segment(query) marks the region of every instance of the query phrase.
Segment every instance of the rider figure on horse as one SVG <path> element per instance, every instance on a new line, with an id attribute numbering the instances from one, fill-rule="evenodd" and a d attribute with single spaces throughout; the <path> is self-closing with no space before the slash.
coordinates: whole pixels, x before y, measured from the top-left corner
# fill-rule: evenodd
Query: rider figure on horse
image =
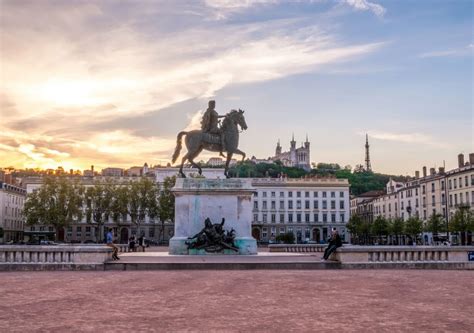
<path id="1" fill-rule="evenodd" d="M 220 139 L 220 155 L 224 158 L 223 152 L 225 148 L 224 137 L 222 131 L 218 126 L 219 118 L 224 118 L 226 115 L 219 115 L 215 109 L 215 101 L 211 99 L 208 103 L 208 107 L 203 116 L 201 123 L 201 128 L 204 133 L 215 134 L 219 135 Z"/>

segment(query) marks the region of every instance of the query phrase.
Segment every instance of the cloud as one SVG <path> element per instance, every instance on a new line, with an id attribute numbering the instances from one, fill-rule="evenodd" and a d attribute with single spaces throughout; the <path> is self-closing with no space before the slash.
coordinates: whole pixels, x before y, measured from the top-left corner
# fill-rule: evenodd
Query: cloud
<path id="1" fill-rule="evenodd" d="M 267 81 L 305 72 L 321 71 L 337 63 L 350 62 L 357 58 L 374 52 L 384 46 L 383 42 L 348 44 L 329 29 L 295 20 L 276 20 L 241 24 L 202 20 L 215 9 L 258 8 L 274 1 L 207 2 L 207 6 L 183 2 L 163 2 L 158 5 L 153 2 L 126 3 L 115 7 L 113 2 L 88 3 L 82 2 L 9 2 L 2 4 L 0 15 L 0 38 L 2 42 L 0 84 L 0 101 L 2 122 L 0 129 L 4 137 L 17 140 L 15 145 L 3 144 L 1 151 L 16 149 L 15 158 L 2 152 L 1 160 L 20 165 L 48 165 L 65 161 L 84 167 L 96 158 L 101 163 L 122 164 L 140 158 L 154 160 L 166 159 L 176 140 L 158 136 L 135 137 L 132 129 L 119 132 L 111 128 L 91 129 L 112 119 L 139 117 L 191 99 L 205 98 L 230 85 Z M 190 126 L 199 125 L 197 112 L 190 121 Z M 157 124 L 158 131 L 166 124 Z"/>
<path id="2" fill-rule="evenodd" d="M 386 9 L 382 6 L 373 2 L 370 2 L 366 0 L 340 0 L 344 3 L 352 7 L 357 10 L 362 11 L 370 11 L 374 14 L 379 17 L 383 17 L 386 13 Z"/>
<path id="3" fill-rule="evenodd" d="M 445 148 L 449 146 L 445 143 L 437 142 L 434 138 L 429 135 L 422 133 L 399 133 L 380 131 L 368 131 L 369 139 L 373 138 L 378 140 L 398 142 L 402 143 L 417 144 L 433 146 Z M 364 132 L 357 132 L 358 135 L 364 136 L 367 134 Z"/>
<path id="4" fill-rule="evenodd" d="M 454 49 L 433 51 L 422 53 L 417 56 L 420 58 L 428 58 L 447 57 L 468 56 L 468 55 L 472 56 L 473 52 L 473 44 L 469 44 L 467 47 Z"/>
<path id="5" fill-rule="evenodd" d="M 233 0 L 205 0 L 205 5 L 211 9 L 213 19 L 218 20 L 222 20 L 227 19 L 230 15 L 241 12 L 247 10 L 252 7 L 259 6 L 274 5 L 282 1 L 277 0 L 241 0 L 237 1 Z"/>

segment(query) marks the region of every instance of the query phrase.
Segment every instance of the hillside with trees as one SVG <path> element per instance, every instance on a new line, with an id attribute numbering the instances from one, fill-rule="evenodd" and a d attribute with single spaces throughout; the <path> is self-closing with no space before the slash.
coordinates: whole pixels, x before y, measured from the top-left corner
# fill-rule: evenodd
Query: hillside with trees
<path id="1" fill-rule="evenodd" d="M 320 177 L 327 177 L 344 178 L 348 179 L 351 186 L 351 194 L 357 195 L 374 190 L 384 190 L 386 184 L 390 178 L 396 181 L 406 181 L 409 177 L 403 176 L 389 175 L 371 172 L 361 171 L 353 171 L 350 166 L 341 167 L 338 163 L 320 163 L 313 165 L 313 169 L 308 172 L 300 168 L 283 166 L 279 160 L 274 163 L 262 163 L 256 164 L 250 161 L 247 161 L 237 164 L 230 168 L 229 173 L 231 177 L 254 178 L 261 178 L 265 177 L 276 178 L 280 177 L 284 175 L 289 178 Z"/>

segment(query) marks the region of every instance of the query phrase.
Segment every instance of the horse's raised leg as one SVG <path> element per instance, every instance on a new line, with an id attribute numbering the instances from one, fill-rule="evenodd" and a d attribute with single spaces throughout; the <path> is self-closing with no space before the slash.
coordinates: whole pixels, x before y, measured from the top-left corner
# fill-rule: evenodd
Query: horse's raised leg
<path id="1" fill-rule="evenodd" d="M 235 149 L 234 153 L 237 154 L 242 155 L 242 162 L 245 160 L 246 154 L 240 150 L 239 149 Z"/>
<path id="2" fill-rule="evenodd" d="M 226 178 L 230 178 L 228 174 L 229 165 L 233 155 L 233 153 L 228 152 L 226 161 L 224 174 Z"/>
<path id="3" fill-rule="evenodd" d="M 200 149 L 196 151 L 193 155 L 189 157 L 189 160 L 193 167 L 197 168 L 198 170 L 199 175 L 202 175 L 202 170 L 199 164 L 198 164 L 194 162 L 194 158 L 200 154 L 203 149 L 201 147 Z"/>
<path id="4" fill-rule="evenodd" d="M 186 178 L 186 177 L 183 171 L 183 167 L 185 162 L 188 158 L 189 152 L 183 156 L 179 171 L 179 175 L 181 175 L 181 177 Z"/>

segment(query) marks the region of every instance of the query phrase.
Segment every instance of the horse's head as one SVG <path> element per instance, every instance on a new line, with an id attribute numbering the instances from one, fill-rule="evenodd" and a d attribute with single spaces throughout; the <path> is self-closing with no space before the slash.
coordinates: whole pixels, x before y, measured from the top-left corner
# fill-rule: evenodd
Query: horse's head
<path id="1" fill-rule="evenodd" d="M 237 112 L 237 110 L 233 110 L 234 116 L 234 122 L 240 126 L 242 130 L 247 130 L 248 127 L 245 120 L 244 114 L 244 110 L 239 109 Z"/>
<path id="2" fill-rule="evenodd" d="M 231 123 L 235 126 L 236 125 L 240 126 L 242 130 L 246 130 L 248 128 L 245 119 L 244 115 L 244 111 L 239 109 L 238 111 L 234 109 L 233 108 L 226 116 L 223 123 L 223 128 L 224 128 L 228 127 Z"/>

